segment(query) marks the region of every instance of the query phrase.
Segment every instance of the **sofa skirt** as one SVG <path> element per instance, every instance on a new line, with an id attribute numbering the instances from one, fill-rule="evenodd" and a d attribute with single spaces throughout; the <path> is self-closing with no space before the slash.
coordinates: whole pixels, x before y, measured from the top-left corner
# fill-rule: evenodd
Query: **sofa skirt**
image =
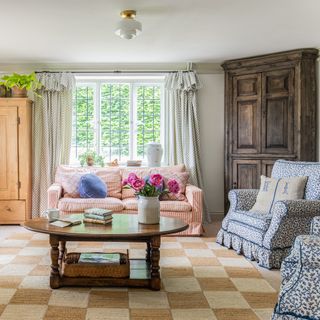
<path id="1" fill-rule="evenodd" d="M 252 261 L 254 260 L 258 262 L 259 265 L 268 269 L 277 268 L 275 269 L 280 269 L 281 263 L 285 257 L 289 254 L 290 248 L 279 249 L 275 249 L 271 250 L 263 247 L 259 245 L 244 239 L 221 228 L 218 233 L 216 241 L 220 244 L 230 249 L 234 249 L 238 254 L 243 254 L 247 258 Z"/>

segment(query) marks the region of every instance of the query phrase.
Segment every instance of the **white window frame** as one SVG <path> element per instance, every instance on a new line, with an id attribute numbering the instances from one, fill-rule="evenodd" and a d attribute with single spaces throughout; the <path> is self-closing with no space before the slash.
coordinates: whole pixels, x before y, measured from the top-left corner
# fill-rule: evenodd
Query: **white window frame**
<path id="1" fill-rule="evenodd" d="M 107 83 L 119 83 L 128 84 L 130 87 L 130 99 L 129 104 L 130 112 L 129 110 L 130 118 L 129 141 L 129 159 L 134 161 L 137 157 L 137 118 L 136 120 L 137 112 L 137 88 L 142 86 L 159 85 L 161 89 L 160 94 L 160 141 L 163 146 L 164 139 L 164 132 L 163 128 L 164 118 L 164 79 L 165 75 L 156 75 L 112 75 L 114 76 L 106 75 L 80 75 L 76 76 L 76 84 L 94 87 L 94 107 L 95 111 L 94 115 L 95 143 L 96 147 L 95 151 L 100 155 L 101 135 L 101 128 L 100 124 L 101 114 L 101 104 L 100 89 L 102 84 Z M 121 165 L 125 164 L 124 160 L 119 162 Z M 147 159 L 143 159 L 143 163 L 144 165 Z"/>

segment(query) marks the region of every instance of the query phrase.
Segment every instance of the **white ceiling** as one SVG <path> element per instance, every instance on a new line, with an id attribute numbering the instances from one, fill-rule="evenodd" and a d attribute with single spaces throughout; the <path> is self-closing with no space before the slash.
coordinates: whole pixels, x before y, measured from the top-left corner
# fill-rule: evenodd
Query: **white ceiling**
<path id="1" fill-rule="evenodd" d="M 220 62 L 227 59 L 305 47 L 320 47 L 320 0 L 144 0 L 0 0 L 0 19 L 1 27 L 0 46 L 0 64 L 11 63 L 140 63 L 195 62 Z M 114 26 L 120 18 L 119 14 L 122 9 L 137 9 L 137 20 L 141 21 L 143 28 L 142 34 L 134 40 L 123 40 L 114 34 Z"/>

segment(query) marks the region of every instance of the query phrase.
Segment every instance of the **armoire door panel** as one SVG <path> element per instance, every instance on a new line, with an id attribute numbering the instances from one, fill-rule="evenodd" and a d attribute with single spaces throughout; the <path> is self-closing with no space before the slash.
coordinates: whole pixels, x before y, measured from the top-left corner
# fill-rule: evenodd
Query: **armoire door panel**
<path id="1" fill-rule="evenodd" d="M 267 149 L 276 148 L 281 148 L 287 150 L 289 142 L 288 139 L 288 130 L 289 120 L 288 101 L 285 97 L 281 99 L 270 99 L 266 100 L 266 114 L 265 118 L 266 126 L 266 132 L 265 136 L 266 140 L 266 145 L 265 145 Z"/>
<path id="2" fill-rule="evenodd" d="M 1 107 L 0 110 L 0 179 L 0 199 L 18 199 L 18 141 L 17 136 L 18 130 L 17 125 L 17 107 Z"/>
<path id="3" fill-rule="evenodd" d="M 253 96 L 258 94 L 258 87 L 256 87 L 260 84 L 258 83 L 256 75 L 249 75 L 251 76 L 239 77 L 237 79 L 237 95 L 238 97 L 247 96 Z"/>
<path id="4" fill-rule="evenodd" d="M 289 89 L 290 76 L 291 70 L 282 70 L 278 71 L 274 71 L 267 73 L 266 74 L 266 94 L 278 94 L 280 93 L 285 94 L 289 94 L 290 87 Z"/>
<path id="5" fill-rule="evenodd" d="M 261 160 L 248 160 L 240 159 L 242 160 L 236 159 L 238 160 L 233 160 L 233 173 L 232 178 L 233 176 L 232 188 L 243 189 L 258 189 L 260 184 L 261 166 Z"/>
<path id="6" fill-rule="evenodd" d="M 261 100 L 260 96 L 261 90 L 261 78 L 260 74 L 253 74 L 255 75 L 235 76 L 233 80 L 234 89 L 233 94 L 233 111 L 232 115 L 233 119 L 232 124 L 233 138 L 232 153 L 260 153 L 260 130 Z"/>
<path id="7" fill-rule="evenodd" d="M 274 71 L 264 73 L 262 77 L 262 153 L 272 153 L 293 154 L 293 132 L 294 128 L 293 91 L 294 72 L 291 68 L 286 70 Z"/>
<path id="8" fill-rule="evenodd" d="M 264 175 L 268 177 L 271 177 L 272 169 L 274 164 L 276 160 L 262 160 L 261 163 L 262 175 Z"/>

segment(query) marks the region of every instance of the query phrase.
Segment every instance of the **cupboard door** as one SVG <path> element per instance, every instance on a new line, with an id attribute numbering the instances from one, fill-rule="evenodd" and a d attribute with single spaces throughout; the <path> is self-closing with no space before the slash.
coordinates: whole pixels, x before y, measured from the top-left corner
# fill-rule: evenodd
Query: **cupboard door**
<path id="1" fill-rule="evenodd" d="M 293 147 L 294 114 L 294 69 L 286 69 L 262 73 L 262 153 L 292 154 L 294 152 Z"/>
<path id="2" fill-rule="evenodd" d="M 232 161 L 233 165 L 233 175 L 232 173 L 233 180 L 233 184 L 232 188 L 243 189 L 258 189 L 260 185 L 261 165 L 261 160 L 252 160 L 238 159 Z"/>
<path id="3" fill-rule="evenodd" d="M 262 160 L 262 174 L 268 177 L 271 177 L 272 169 L 274 164 L 276 160 Z"/>
<path id="4" fill-rule="evenodd" d="M 18 131 L 17 114 L 17 107 L 1 107 L 0 110 L 0 179 L 0 199 L 18 199 L 18 142 L 17 135 Z"/>
<path id="5" fill-rule="evenodd" d="M 258 74 L 253 74 L 233 77 L 233 91 L 232 126 L 233 135 L 232 152 L 235 153 L 260 153 L 260 141 L 261 95 L 261 73 Z"/>

